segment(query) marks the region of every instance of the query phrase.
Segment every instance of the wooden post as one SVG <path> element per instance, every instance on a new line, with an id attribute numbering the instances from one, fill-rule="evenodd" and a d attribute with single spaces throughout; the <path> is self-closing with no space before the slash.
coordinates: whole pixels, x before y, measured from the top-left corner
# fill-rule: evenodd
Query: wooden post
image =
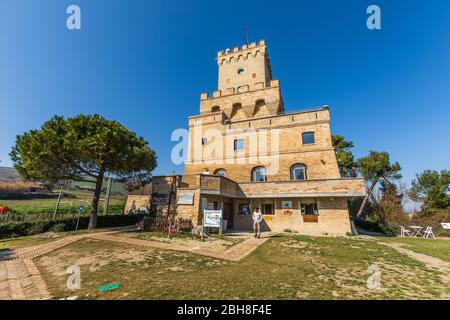
<path id="1" fill-rule="evenodd" d="M 112 184 L 112 178 L 109 178 L 108 180 L 106 194 L 104 204 L 104 210 L 103 215 L 108 215 L 109 207 L 109 203 L 111 190 Z"/>
<path id="2" fill-rule="evenodd" d="M 61 198 L 63 189 L 63 185 L 61 185 L 61 186 L 58 197 L 54 212 L 53 216 L 53 220 L 55 220 L 57 212 L 59 208 Z"/>
<path id="3" fill-rule="evenodd" d="M 219 234 L 221 236 L 223 233 L 223 209 L 219 210 L 221 211 L 220 216 Z"/>
<path id="4" fill-rule="evenodd" d="M 176 188 L 177 178 L 174 171 L 174 173 L 171 183 L 171 187 L 169 195 L 168 204 L 167 215 L 168 233 L 168 238 L 170 239 L 171 226 L 172 220 L 170 219 L 175 217 L 175 213 L 173 217 L 170 217 L 171 207 L 171 203 L 173 195 L 177 193 L 174 190 L 175 186 Z"/>

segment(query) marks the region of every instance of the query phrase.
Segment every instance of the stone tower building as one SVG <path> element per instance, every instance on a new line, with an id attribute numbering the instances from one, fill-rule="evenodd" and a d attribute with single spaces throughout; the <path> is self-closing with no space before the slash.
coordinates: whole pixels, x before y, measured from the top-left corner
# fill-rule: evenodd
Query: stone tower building
<path id="1" fill-rule="evenodd" d="M 329 108 L 325 106 L 318 109 L 299 112 L 286 113 L 281 93 L 279 81 L 274 79 L 265 41 L 239 47 L 218 52 L 217 56 L 218 70 L 218 89 L 211 94 L 203 93 L 200 97 L 200 113 L 189 118 L 189 142 L 182 187 L 178 189 L 179 203 L 177 207 L 177 215 L 193 218 L 194 224 L 201 223 L 203 209 L 223 209 L 224 217 L 228 222 L 228 227 L 246 229 L 251 227 L 251 212 L 256 207 L 261 208 L 266 229 L 275 230 L 292 229 L 309 234 L 344 234 L 350 231 L 347 198 L 364 196 L 365 188 L 363 179 L 341 178 L 331 140 Z"/>

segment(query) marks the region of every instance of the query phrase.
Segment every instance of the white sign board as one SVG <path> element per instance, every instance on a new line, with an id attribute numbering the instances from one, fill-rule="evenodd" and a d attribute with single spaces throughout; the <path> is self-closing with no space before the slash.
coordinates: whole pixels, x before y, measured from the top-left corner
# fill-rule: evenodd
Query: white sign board
<path id="1" fill-rule="evenodd" d="M 220 210 L 204 210 L 204 226 L 207 227 L 216 227 L 220 228 L 222 213 L 222 211 Z"/>
<path id="2" fill-rule="evenodd" d="M 193 203 L 194 198 L 194 194 L 182 194 L 178 196 L 178 200 L 177 204 L 182 205 L 192 205 Z"/>
<path id="3" fill-rule="evenodd" d="M 441 223 L 442 227 L 447 230 L 450 230 L 450 223 Z"/>

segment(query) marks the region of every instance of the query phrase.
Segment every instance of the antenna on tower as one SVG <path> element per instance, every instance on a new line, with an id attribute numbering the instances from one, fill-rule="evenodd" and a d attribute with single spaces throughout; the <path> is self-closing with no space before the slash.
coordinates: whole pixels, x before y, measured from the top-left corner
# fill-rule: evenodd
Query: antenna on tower
<path id="1" fill-rule="evenodd" d="M 248 30 L 247 26 L 244 26 L 244 30 L 246 38 L 246 42 L 247 46 L 249 45 L 249 41 Z"/>

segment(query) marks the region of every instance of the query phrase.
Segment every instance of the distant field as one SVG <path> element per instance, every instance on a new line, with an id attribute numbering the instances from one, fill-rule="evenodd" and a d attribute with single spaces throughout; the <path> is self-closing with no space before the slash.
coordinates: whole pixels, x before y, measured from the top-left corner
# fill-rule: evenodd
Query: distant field
<path id="1" fill-rule="evenodd" d="M 123 184 L 119 182 L 115 181 L 113 181 L 111 189 L 111 193 L 119 194 L 123 194 L 125 193 L 125 189 L 123 188 Z M 92 179 L 92 182 L 73 182 L 73 186 L 74 185 L 82 187 L 95 187 L 95 183 L 93 179 L 92 178 L 87 178 L 87 180 L 91 180 Z M 103 183 L 103 188 L 105 189 L 107 185 L 107 179 L 105 179 Z"/>
<path id="2" fill-rule="evenodd" d="M 53 213 L 56 205 L 58 194 L 58 190 L 54 190 L 53 193 L 39 194 L 19 194 L 15 196 L 9 195 L 5 197 L 0 197 L 0 205 L 4 205 L 9 207 L 12 213 L 21 214 L 42 214 Z M 77 208 L 81 205 L 86 206 L 86 214 L 88 214 L 93 195 L 91 192 L 83 191 L 65 191 L 59 207 L 58 214 L 65 215 L 77 212 Z M 110 213 L 118 213 L 124 209 L 125 201 L 125 196 L 118 196 L 114 195 L 110 197 Z M 106 195 L 103 193 L 100 200 L 99 207 L 99 212 L 103 212 L 104 196 Z"/>
<path id="3" fill-rule="evenodd" d="M 10 209 L 10 213 L 21 215 L 22 214 L 39 214 L 43 219 L 47 215 L 52 215 L 56 205 L 59 189 L 50 192 L 37 189 L 37 193 L 24 192 L 34 189 L 37 185 L 31 182 L 22 182 L 16 171 L 12 168 L 4 167 L 0 167 L 0 206 L 8 206 Z M 72 190 L 78 188 L 95 187 L 94 181 L 91 182 L 72 182 L 69 187 L 65 191 L 58 210 L 58 215 L 71 215 L 77 212 L 77 208 L 82 204 L 86 207 L 85 214 L 88 214 L 94 193 L 90 190 Z M 110 213 L 119 213 L 124 209 L 126 196 L 122 183 L 113 181 L 110 200 Z M 99 213 L 103 212 L 104 199 L 107 180 L 104 180 L 102 193 L 99 205 Z"/>
<path id="4" fill-rule="evenodd" d="M 20 177 L 19 175 L 14 168 L 0 166 L 0 182 L 6 182 L 10 183 L 11 182 L 18 182 L 20 181 Z"/>

